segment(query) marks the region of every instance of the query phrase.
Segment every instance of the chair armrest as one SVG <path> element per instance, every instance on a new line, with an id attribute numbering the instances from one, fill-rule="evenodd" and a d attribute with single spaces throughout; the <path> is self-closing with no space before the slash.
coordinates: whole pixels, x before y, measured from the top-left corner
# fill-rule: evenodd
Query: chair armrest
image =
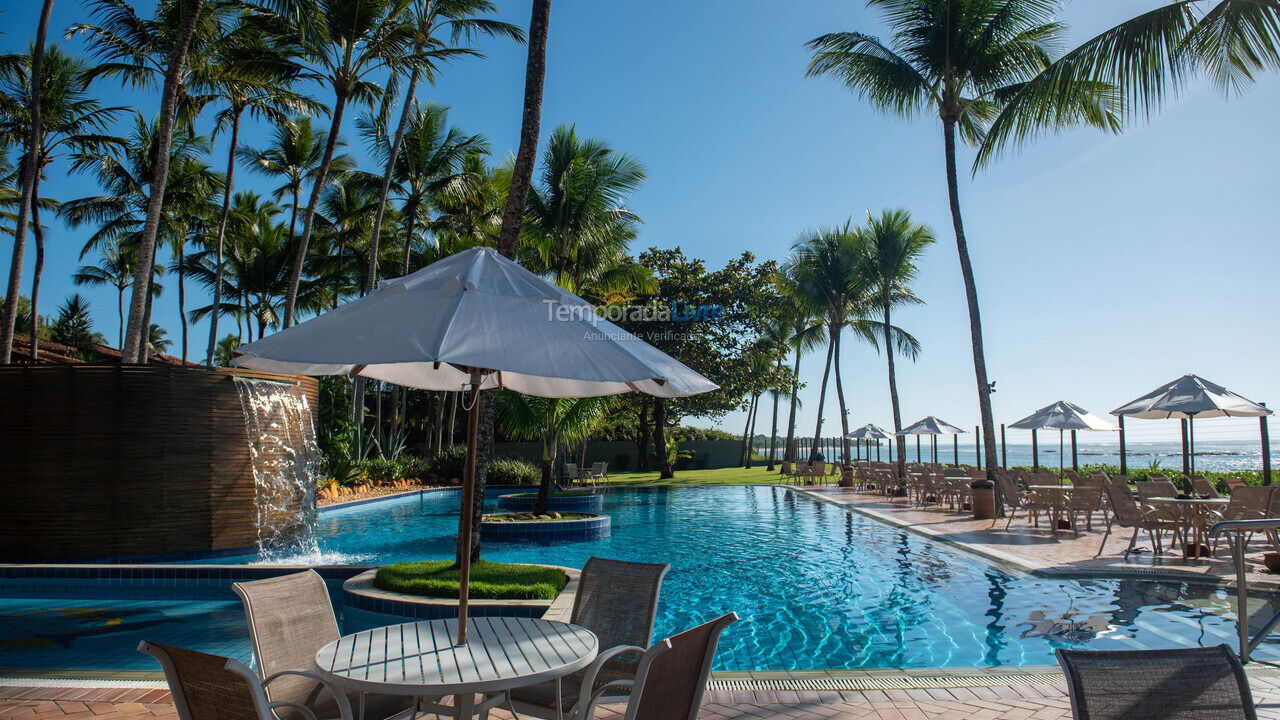
<path id="1" fill-rule="evenodd" d="M 596 658 L 586 670 L 584 674 L 579 694 L 579 698 L 591 696 L 597 676 L 605 663 L 617 656 L 628 652 L 645 653 L 647 649 L 636 646 L 621 645 L 610 648 L 598 654 Z"/>
<path id="2" fill-rule="evenodd" d="M 275 680 L 283 676 L 297 676 L 309 678 L 321 684 L 334 698 L 341 716 L 345 720 L 351 720 L 354 716 L 349 700 L 343 691 L 317 673 L 301 669 L 287 669 L 272 674 L 261 680 L 264 688 Z M 316 718 L 312 713 L 312 719 Z"/>
<path id="3" fill-rule="evenodd" d="M 268 708 L 274 711 L 276 708 L 291 708 L 302 712 L 311 720 L 320 720 L 312 709 L 300 703 L 288 701 L 277 701 L 268 704 Z M 349 720 L 350 716 L 343 716 L 345 720 Z"/>
<path id="4" fill-rule="evenodd" d="M 622 688 L 620 687 L 632 688 L 634 684 L 630 681 L 613 681 L 603 685 L 590 695 L 585 705 L 581 705 L 575 708 L 571 715 L 570 720 L 593 720 L 595 707 L 605 692 L 614 687 Z"/>

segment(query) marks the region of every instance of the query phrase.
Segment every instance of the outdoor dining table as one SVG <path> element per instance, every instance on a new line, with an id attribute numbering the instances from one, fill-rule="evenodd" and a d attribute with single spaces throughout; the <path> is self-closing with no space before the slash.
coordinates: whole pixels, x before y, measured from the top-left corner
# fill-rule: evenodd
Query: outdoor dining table
<path id="1" fill-rule="evenodd" d="M 1041 494 L 1053 496 L 1053 506 L 1051 518 L 1051 531 L 1056 533 L 1059 528 L 1062 512 L 1066 505 L 1070 494 L 1077 488 L 1069 485 L 1028 485 L 1027 489 Z"/>
<path id="2" fill-rule="evenodd" d="M 1184 555 L 1199 555 L 1200 548 L 1207 545 L 1207 532 L 1205 520 L 1207 514 L 1211 509 L 1229 504 L 1229 498 L 1187 498 L 1165 497 L 1150 497 L 1147 502 L 1174 506 L 1178 508 L 1181 523 L 1185 526 L 1189 524 L 1192 531 L 1192 538 L 1190 544 L 1185 543 L 1187 535 L 1183 532 L 1184 546 Z"/>
<path id="3" fill-rule="evenodd" d="M 556 680 L 586 667 L 597 657 L 600 642 L 593 632 L 577 625 L 529 618 L 499 617 L 476 617 L 469 619 L 467 645 L 455 645 L 457 619 L 430 620 L 379 627 L 344 636 L 323 646 L 316 654 L 315 663 L 318 674 L 343 689 L 364 693 L 418 697 L 421 709 L 462 720 L 502 704 L 509 689 Z M 453 695 L 453 706 L 438 704 L 436 699 Z M 477 694 L 486 697 L 478 704 L 474 701 Z"/>

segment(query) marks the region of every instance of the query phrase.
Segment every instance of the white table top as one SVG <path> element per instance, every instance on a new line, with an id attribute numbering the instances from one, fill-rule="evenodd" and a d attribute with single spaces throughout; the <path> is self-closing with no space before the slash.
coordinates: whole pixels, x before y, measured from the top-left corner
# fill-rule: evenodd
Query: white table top
<path id="1" fill-rule="evenodd" d="M 315 660 L 319 673 L 337 684 L 351 689 L 382 694 L 436 696 L 470 693 L 489 693 L 541 682 L 572 673 L 589 665 L 598 654 L 598 639 L 590 630 L 576 625 L 529 618 L 482 617 L 469 619 L 468 645 L 455 647 L 457 619 L 423 621 L 382 627 L 349 635 L 327 644 L 317 652 Z"/>

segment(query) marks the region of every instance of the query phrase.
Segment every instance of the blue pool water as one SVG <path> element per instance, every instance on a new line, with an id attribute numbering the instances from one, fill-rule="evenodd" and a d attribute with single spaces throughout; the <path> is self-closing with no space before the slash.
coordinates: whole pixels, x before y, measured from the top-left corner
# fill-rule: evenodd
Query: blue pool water
<path id="1" fill-rule="evenodd" d="M 733 670 L 1038 665 L 1053 664 L 1055 647 L 1125 649 L 1234 643 L 1236 625 L 1227 594 L 1209 586 L 1130 580 L 1060 580 L 1031 577 L 996 567 L 977 557 L 828 504 L 819 503 L 784 489 L 761 486 L 612 490 L 604 508 L 614 521 L 610 539 L 554 545 L 486 544 L 484 554 L 489 559 L 581 566 L 590 555 L 672 564 L 663 589 L 656 632 L 662 637 L 732 610 L 743 618 L 724 635 L 715 668 Z M 150 667 L 131 650 L 143 636 L 246 658 L 247 648 L 238 602 L 228 600 L 105 600 L 95 603 L 14 598 L 0 601 L 0 667 Z M 458 493 L 440 492 L 326 512 L 319 517 L 324 559 L 363 563 L 449 557 L 457 524 Z M 1267 642 L 1259 657 L 1276 658 L 1280 644 Z"/>

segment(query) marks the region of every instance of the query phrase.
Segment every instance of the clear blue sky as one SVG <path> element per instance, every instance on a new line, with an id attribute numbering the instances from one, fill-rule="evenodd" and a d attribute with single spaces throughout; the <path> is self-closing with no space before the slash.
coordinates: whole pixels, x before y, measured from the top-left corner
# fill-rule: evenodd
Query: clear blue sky
<path id="1" fill-rule="evenodd" d="M 1280 404 L 1274 272 L 1279 259 L 1280 145 L 1273 130 L 1280 105 L 1280 79 L 1271 74 L 1240 98 L 1225 99 L 1208 87 L 1192 87 L 1153 118 L 1116 137 L 1085 129 L 1039 140 L 962 185 L 962 199 L 980 293 L 997 421 L 1010 422 L 1049 402 L 1066 398 L 1101 414 L 1185 372 L 1195 372 L 1259 401 Z M 917 291 L 927 304 L 897 317 L 924 344 L 920 361 L 898 365 L 905 423 L 931 413 L 969 429 L 977 422 L 967 319 L 945 197 L 940 131 L 936 120 L 905 121 L 880 115 L 831 80 L 805 78 L 804 41 L 824 32 L 849 29 L 883 33 L 877 17 L 857 0 L 810 0 L 785 6 L 761 0 L 615 2 L 556 0 L 553 7 L 543 131 L 570 122 L 644 161 L 650 178 L 631 204 L 645 222 L 637 248 L 677 246 L 716 265 L 745 249 L 763 258 L 784 258 L 799 231 L 888 207 L 903 207 L 934 228 L 940 240 L 923 261 Z M 508 42 L 480 42 L 487 59 L 456 62 L 420 98 L 451 105 L 454 123 L 489 137 L 498 156 L 514 151 L 518 137 L 524 51 Z M 883 357 L 849 342 L 844 369 L 853 425 L 890 422 Z M 75 289 L 70 281 L 87 230 L 66 230 L 54 219 L 41 307 L 49 312 Z M 1061 14 L 1076 41 L 1157 4 L 1157 0 L 1076 1 Z M 34 31 L 38 2 L 4 4 L 4 52 L 24 49 Z M 92 182 L 55 163 L 44 186 L 45 195 L 65 200 L 98 192 Z M 803 364 L 801 433 L 812 433 L 821 360 L 817 353 Z M 114 291 L 80 290 L 91 299 L 98 331 L 116 337 Z M 67 25 L 88 18 L 81 2 L 57 0 L 51 35 L 75 51 L 80 42 L 60 40 Z M 105 81 L 96 86 L 103 97 L 154 115 L 157 100 Z M 159 302 L 154 317 L 177 339 L 176 294 L 170 289 Z M 528 3 L 499 0 L 504 20 L 527 24 Z M 1253 437 L 1256 422 L 1229 419 L 1216 432 Z M 1173 437 L 1174 423 L 1135 422 L 1142 434 Z M 190 355 L 202 358 L 207 328 L 193 328 Z M 240 170 L 237 185 L 265 192 L 271 185 Z M 249 127 L 242 140 L 252 146 L 266 137 L 261 127 Z M 734 414 L 722 426 L 740 431 L 741 414 Z M 225 139 L 215 147 L 215 166 L 225 157 Z M 839 424 L 833 409 L 825 426 L 832 435 Z M 351 152 L 364 157 L 350 125 Z M 0 249 L 9 258 L 10 238 Z"/>

